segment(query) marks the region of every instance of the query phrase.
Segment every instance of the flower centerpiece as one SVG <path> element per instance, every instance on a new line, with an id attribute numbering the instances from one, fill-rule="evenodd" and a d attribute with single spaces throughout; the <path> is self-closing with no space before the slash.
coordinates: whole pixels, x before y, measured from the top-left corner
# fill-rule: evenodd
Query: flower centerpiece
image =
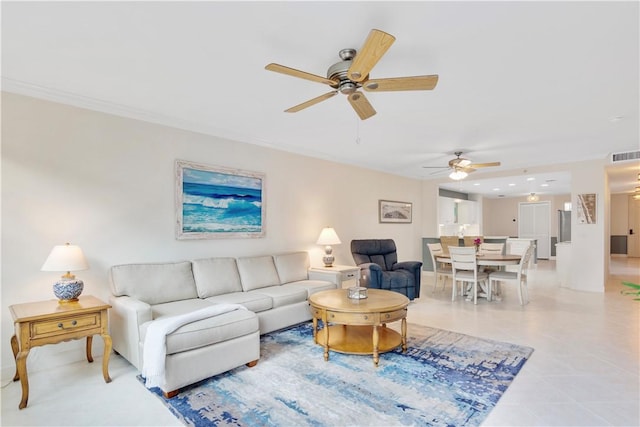
<path id="1" fill-rule="evenodd" d="M 476 252 L 479 252 L 479 248 L 482 242 L 483 241 L 479 238 L 475 238 L 477 239 L 474 239 L 474 245 L 476 249 Z"/>

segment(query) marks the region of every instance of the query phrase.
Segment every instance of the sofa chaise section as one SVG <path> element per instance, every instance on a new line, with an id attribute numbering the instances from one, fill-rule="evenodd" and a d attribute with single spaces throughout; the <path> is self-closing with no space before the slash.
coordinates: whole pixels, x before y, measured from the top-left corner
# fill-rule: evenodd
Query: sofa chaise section
<path id="1" fill-rule="evenodd" d="M 185 314 L 210 305 L 207 301 L 198 298 L 190 262 L 155 264 L 134 264 L 115 266 L 111 268 L 111 332 L 115 350 L 142 372 L 145 334 L 150 324 L 158 319 Z M 224 372 L 244 364 L 255 365 L 259 357 L 259 326 L 257 315 L 249 310 L 237 310 L 185 324 L 167 335 L 164 377 L 160 387 L 166 397 L 172 397 L 181 388 L 201 380 Z"/>
<path id="2" fill-rule="evenodd" d="M 161 387 L 165 395 L 170 395 L 179 388 L 245 364 L 252 364 L 259 359 L 259 335 L 311 320 L 311 314 L 307 300 L 310 295 L 318 291 L 337 288 L 333 282 L 308 279 L 309 259 L 307 251 L 282 254 L 236 258 L 218 257 L 171 263 L 117 265 L 111 268 L 111 331 L 114 349 L 141 371 L 145 334 L 150 323 L 158 319 L 181 315 L 214 304 L 239 304 L 246 308 L 184 325 L 167 336 L 165 387 Z"/>

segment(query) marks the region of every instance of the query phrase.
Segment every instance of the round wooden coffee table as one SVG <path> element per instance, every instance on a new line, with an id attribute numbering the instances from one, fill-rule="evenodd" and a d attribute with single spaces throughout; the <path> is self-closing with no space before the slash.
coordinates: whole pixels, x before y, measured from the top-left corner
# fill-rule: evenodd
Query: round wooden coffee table
<path id="1" fill-rule="evenodd" d="M 401 345 L 404 353 L 406 349 L 406 318 L 409 299 L 400 293 L 376 289 L 367 289 L 368 298 L 362 299 L 351 299 L 347 297 L 348 289 L 337 289 L 318 292 L 309 297 L 313 321 L 314 342 L 324 347 L 324 358 L 326 362 L 329 358 L 329 350 L 350 354 L 373 354 L 374 365 L 378 366 L 380 353 L 391 351 Z M 386 327 L 386 323 L 401 320 L 401 334 Z M 318 320 L 322 321 L 323 325 L 322 332 L 322 342 L 318 342 Z"/>

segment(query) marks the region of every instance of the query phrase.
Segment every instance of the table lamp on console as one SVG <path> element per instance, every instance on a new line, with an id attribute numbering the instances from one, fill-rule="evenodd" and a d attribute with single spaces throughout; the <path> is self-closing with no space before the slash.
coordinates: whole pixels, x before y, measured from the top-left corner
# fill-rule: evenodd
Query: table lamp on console
<path id="1" fill-rule="evenodd" d="M 89 266 L 84 256 L 80 247 L 67 243 L 64 245 L 56 245 L 52 250 L 41 269 L 43 271 L 53 271 L 66 272 L 59 280 L 54 283 L 53 290 L 55 296 L 59 299 L 59 303 L 68 303 L 78 301 L 78 297 L 82 293 L 84 285 L 82 280 L 76 278 L 70 271 L 87 270 Z"/>
<path id="2" fill-rule="evenodd" d="M 342 244 L 337 234 L 333 228 L 329 227 L 322 228 L 322 230 L 316 244 L 325 246 L 325 255 L 323 258 L 323 262 L 325 267 L 332 267 L 333 263 L 335 259 L 332 253 L 332 245 Z"/>

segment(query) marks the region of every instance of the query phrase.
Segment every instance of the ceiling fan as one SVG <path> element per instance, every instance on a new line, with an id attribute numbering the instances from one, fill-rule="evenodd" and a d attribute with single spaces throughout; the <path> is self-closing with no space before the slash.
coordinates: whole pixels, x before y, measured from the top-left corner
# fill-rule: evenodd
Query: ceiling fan
<path id="1" fill-rule="evenodd" d="M 377 114 L 361 90 L 373 92 L 424 90 L 433 90 L 438 82 L 438 75 L 431 75 L 374 79 L 369 79 L 369 74 L 372 69 L 395 41 L 395 37 L 378 29 L 372 29 L 359 52 L 352 48 L 342 49 L 339 53 L 341 61 L 329 67 L 326 78 L 321 76 L 273 63 L 268 64 L 264 69 L 329 85 L 334 90 L 285 110 L 285 112 L 294 113 L 309 107 L 334 96 L 339 92 L 347 96 L 348 101 L 362 121 Z"/>
<path id="2" fill-rule="evenodd" d="M 469 160 L 460 156 L 464 153 L 458 151 L 454 153 L 456 157 L 448 162 L 448 166 L 423 166 L 423 168 L 451 169 L 452 171 L 449 176 L 451 179 L 458 180 L 464 179 L 470 173 L 479 168 L 500 166 L 501 162 L 477 163 L 473 163 Z"/>

